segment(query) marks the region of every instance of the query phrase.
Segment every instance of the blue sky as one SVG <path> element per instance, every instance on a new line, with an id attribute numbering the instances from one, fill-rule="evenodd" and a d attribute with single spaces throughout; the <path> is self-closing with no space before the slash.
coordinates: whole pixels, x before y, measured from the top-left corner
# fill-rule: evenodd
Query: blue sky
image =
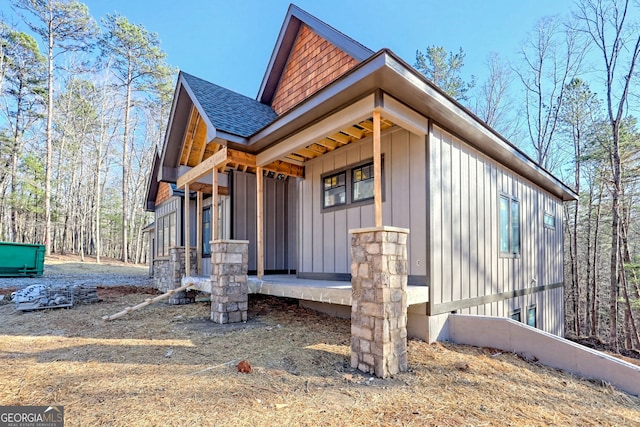
<path id="1" fill-rule="evenodd" d="M 461 46 L 466 52 L 465 75 L 475 74 L 481 82 L 486 72 L 486 60 L 489 53 L 496 50 L 504 58 L 516 60 L 519 46 L 539 18 L 549 15 L 567 15 L 574 3 L 570 0 L 438 0 L 407 1 L 399 0 L 297 0 L 296 5 L 375 51 L 388 47 L 410 64 L 414 64 L 416 48 L 422 50 L 431 45 L 443 46 L 448 50 L 456 50 Z M 93 16 L 97 19 L 115 11 L 125 16 L 132 22 L 143 25 L 151 31 L 158 33 L 170 64 L 188 72 L 251 97 L 256 95 L 290 1 L 282 0 L 86 0 L 87 4 Z M 16 16 L 8 6 L 9 0 L 1 0 L 0 9 L 10 20 Z"/>

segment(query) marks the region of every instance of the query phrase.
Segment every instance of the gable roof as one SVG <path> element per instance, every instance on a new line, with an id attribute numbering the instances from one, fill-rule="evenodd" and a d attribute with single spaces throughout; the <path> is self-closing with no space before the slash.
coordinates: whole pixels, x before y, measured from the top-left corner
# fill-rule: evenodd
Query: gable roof
<path id="1" fill-rule="evenodd" d="M 301 9 L 293 4 L 290 4 L 265 73 L 256 99 L 265 104 L 271 104 L 283 72 L 299 31 L 303 23 L 319 35 L 336 46 L 359 62 L 363 61 L 373 55 L 373 51 Z"/>
<path id="2" fill-rule="evenodd" d="M 271 107 L 246 96 L 222 87 L 181 71 L 180 74 L 187 88 L 191 93 L 194 103 L 199 104 L 201 114 L 207 117 L 210 123 L 216 130 L 246 138 L 273 121 L 278 116 Z"/>
<path id="3" fill-rule="evenodd" d="M 399 100 L 402 104 L 464 139 L 484 153 L 563 200 L 575 200 L 577 196 L 573 191 L 467 109 L 437 87 L 423 75 L 386 48 L 374 54 L 363 46 L 292 5 L 289 9 L 260 90 L 258 100 L 254 100 L 181 71 L 176 90 L 158 173 L 158 180 L 170 182 L 177 181 L 181 146 L 190 109 L 195 106 L 206 121 L 209 141 L 218 135 L 228 147 L 267 157 L 263 152 L 313 124 L 367 96 L 376 98 L 370 108 L 385 107 L 385 99 L 390 98 L 390 109 Z M 302 24 L 308 25 L 315 31 L 327 31 L 327 38 L 338 44 L 348 45 L 360 54 L 351 51 L 355 58 L 367 57 L 349 70 L 279 116 L 264 102 L 275 94 L 279 81 L 270 81 L 275 77 L 280 78 Z M 277 73 L 276 66 L 281 67 Z"/>

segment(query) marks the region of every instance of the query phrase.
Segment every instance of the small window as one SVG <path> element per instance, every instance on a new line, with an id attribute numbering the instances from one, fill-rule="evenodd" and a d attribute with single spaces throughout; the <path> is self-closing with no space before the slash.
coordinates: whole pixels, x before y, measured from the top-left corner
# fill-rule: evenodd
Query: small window
<path id="1" fill-rule="evenodd" d="M 211 238 L 211 209 L 212 208 L 208 207 L 203 210 L 202 217 L 202 256 L 210 256 L 211 254 L 210 244 Z"/>
<path id="2" fill-rule="evenodd" d="M 169 214 L 159 218 L 157 225 L 157 239 L 156 243 L 157 247 L 157 256 L 169 256 L 169 248 L 176 246 L 176 213 L 173 212 Z"/>
<path id="3" fill-rule="evenodd" d="M 503 254 L 516 255 L 520 255 L 520 226 L 519 203 L 518 201 L 502 194 L 499 201 L 499 223 L 500 241 L 500 252 Z"/>
<path id="4" fill-rule="evenodd" d="M 552 214 L 548 213 L 545 212 L 543 221 L 544 225 L 545 228 L 554 229 L 556 228 L 556 218 Z"/>
<path id="5" fill-rule="evenodd" d="M 160 218 L 158 219 L 157 228 L 157 255 L 160 256 L 165 256 L 164 245 L 164 228 L 163 226 L 164 222 L 164 218 Z"/>
<path id="6" fill-rule="evenodd" d="M 177 214 L 173 213 L 169 215 L 169 230 L 168 228 L 169 239 L 168 248 L 177 246 L 176 245 L 176 215 Z M 167 253 L 168 255 L 168 251 L 167 249 Z"/>
<path id="7" fill-rule="evenodd" d="M 325 177 L 323 180 L 324 194 L 324 208 L 342 205 L 346 204 L 346 172 L 342 172 L 340 173 Z"/>
<path id="8" fill-rule="evenodd" d="M 373 163 L 370 163 L 356 168 L 352 170 L 352 186 L 353 196 L 352 198 L 354 202 L 374 198 L 374 186 Z"/>
<path id="9" fill-rule="evenodd" d="M 530 305 L 527 311 L 527 325 L 534 327 L 534 328 L 537 327 L 537 310 L 535 305 Z"/>
<path id="10" fill-rule="evenodd" d="M 516 309 L 510 314 L 510 318 L 513 320 L 520 322 L 521 320 L 521 311 L 520 309 Z"/>

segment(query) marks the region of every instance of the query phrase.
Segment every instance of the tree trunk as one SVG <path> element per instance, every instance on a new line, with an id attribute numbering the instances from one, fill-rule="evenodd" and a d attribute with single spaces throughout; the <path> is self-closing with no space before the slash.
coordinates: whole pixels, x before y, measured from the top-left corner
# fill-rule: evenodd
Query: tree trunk
<path id="1" fill-rule="evenodd" d="M 17 242 L 17 221 L 18 221 L 15 204 L 16 204 L 16 180 L 19 148 L 20 128 L 20 122 L 22 105 L 22 96 L 20 95 L 17 100 L 15 124 L 11 157 L 10 188 L 10 207 L 11 229 L 11 234 L 10 241 Z M 20 87 L 17 93 L 22 94 L 22 87 Z"/>
<path id="2" fill-rule="evenodd" d="M 599 328 L 599 309 L 598 288 L 597 265 L 599 257 L 598 245 L 597 244 L 599 237 L 599 229 L 601 214 L 601 209 L 603 189 L 604 184 L 601 182 L 599 190 L 598 204 L 596 209 L 595 222 L 595 227 L 593 240 L 594 244 L 593 255 L 593 272 L 591 280 L 592 280 L 592 296 L 591 300 L 592 304 L 592 311 L 593 315 L 592 320 L 592 333 L 595 337 L 599 337 L 600 333 Z"/>
<path id="3" fill-rule="evenodd" d="M 53 1 L 48 2 L 49 13 L 48 28 L 48 53 L 47 100 L 46 142 L 45 180 L 45 219 L 44 236 L 46 256 L 51 255 L 51 179 L 52 157 L 52 132 L 53 110 L 53 58 L 54 40 L 53 17 Z"/>
<path id="4" fill-rule="evenodd" d="M 129 122 L 131 95 L 132 88 L 131 87 L 131 70 L 129 70 L 129 74 L 127 84 L 124 124 L 123 151 L 123 171 L 122 175 L 123 179 L 122 186 L 122 259 L 124 263 L 128 263 L 128 223 L 127 219 L 128 213 L 128 200 L 127 202 L 128 191 L 129 169 L 128 170 L 129 160 Z"/>
<path id="5" fill-rule="evenodd" d="M 591 294 L 591 271 L 592 267 L 591 262 L 591 225 L 593 213 L 593 187 L 590 185 L 589 192 L 589 196 L 587 208 L 586 227 L 586 270 L 585 274 L 586 276 L 585 280 L 586 292 L 585 291 L 586 299 L 586 304 L 584 324 L 586 329 L 587 336 L 594 334 L 593 328 L 592 319 L 595 314 L 591 311 L 592 307 Z"/>
<path id="6" fill-rule="evenodd" d="M 623 280 L 622 287 L 626 310 L 625 315 L 626 323 L 625 327 L 626 343 L 628 349 L 640 348 L 640 338 L 633 313 L 628 292 L 627 279 L 626 281 L 626 275 L 622 278 Z"/>

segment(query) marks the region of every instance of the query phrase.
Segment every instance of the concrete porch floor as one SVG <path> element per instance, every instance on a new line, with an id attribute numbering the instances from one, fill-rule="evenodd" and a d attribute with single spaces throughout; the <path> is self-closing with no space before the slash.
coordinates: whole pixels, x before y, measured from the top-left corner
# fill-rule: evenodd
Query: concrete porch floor
<path id="1" fill-rule="evenodd" d="M 352 295 L 350 282 L 300 279 L 293 275 L 265 275 L 261 280 L 254 276 L 248 276 L 248 293 L 253 294 L 261 294 L 282 297 L 295 298 L 295 299 L 347 306 L 351 306 Z M 407 305 L 409 306 L 428 302 L 428 286 L 407 286 Z M 182 285 L 192 283 L 196 289 L 211 294 L 211 282 L 209 276 L 190 276 L 182 278 Z"/>

